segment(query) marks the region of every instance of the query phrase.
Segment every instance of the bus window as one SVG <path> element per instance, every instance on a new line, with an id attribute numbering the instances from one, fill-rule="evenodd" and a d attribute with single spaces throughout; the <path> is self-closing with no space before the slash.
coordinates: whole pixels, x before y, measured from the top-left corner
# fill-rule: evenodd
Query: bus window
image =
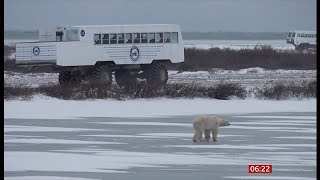
<path id="1" fill-rule="evenodd" d="M 148 34 L 146 33 L 141 33 L 141 43 L 147 43 L 148 41 Z"/>
<path id="2" fill-rule="evenodd" d="M 156 33 L 156 42 L 159 43 L 163 43 L 163 33 Z"/>
<path id="3" fill-rule="evenodd" d="M 148 36 L 149 42 L 150 43 L 155 43 L 155 33 L 149 33 L 149 38 Z"/>
<path id="4" fill-rule="evenodd" d="M 117 34 L 110 34 L 110 44 L 117 44 Z"/>
<path id="5" fill-rule="evenodd" d="M 178 42 L 178 32 L 172 32 L 172 35 L 171 42 L 176 43 Z"/>
<path id="6" fill-rule="evenodd" d="M 66 32 L 66 41 L 75 41 L 79 40 L 78 30 L 76 29 L 68 29 Z"/>
<path id="7" fill-rule="evenodd" d="M 134 43 L 140 43 L 140 33 L 133 33 Z"/>
<path id="8" fill-rule="evenodd" d="M 123 44 L 124 42 L 124 33 L 120 33 L 119 35 L 118 33 L 118 44 Z"/>
<path id="9" fill-rule="evenodd" d="M 101 44 L 101 34 L 94 34 L 94 44 Z"/>
<path id="10" fill-rule="evenodd" d="M 292 37 L 295 37 L 296 33 L 292 33 Z"/>
<path id="11" fill-rule="evenodd" d="M 125 36 L 125 43 L 132 43 L 132 34 L 130 33 L 126 33 Z"/>
<path id="12" fill-rule="evenodd" d="M 170 32 L 165 32 L 164 35 L 164 42 L 166 43 L 170 43 L 171 37 L 170 36 Z"/>
<path id="13" fill-rule="evenodd" d="M 102 37 L 102 43 L 105 44 L 109 44 L 109 34 L 103 34 Z"/>

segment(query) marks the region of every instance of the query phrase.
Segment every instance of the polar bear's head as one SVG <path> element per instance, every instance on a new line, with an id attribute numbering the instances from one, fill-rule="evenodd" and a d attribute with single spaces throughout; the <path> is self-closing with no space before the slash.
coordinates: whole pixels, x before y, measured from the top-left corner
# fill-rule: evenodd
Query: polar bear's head
<path id="1" fill-rule="evenodd" d="M 219 127 L 228 126 L 230 126 L 230 123 L 227 121 L 220 118 L 214 116 L 214 117 L 211 118 L 217 119 L 219 123 Z"/>
<path id="2" fill-rule="evenodd" d="M 230 126 L 230 123 L 228 121 L 221 119 L 221 121 L 219 123 L 219 127 L 226 126 Z"/>

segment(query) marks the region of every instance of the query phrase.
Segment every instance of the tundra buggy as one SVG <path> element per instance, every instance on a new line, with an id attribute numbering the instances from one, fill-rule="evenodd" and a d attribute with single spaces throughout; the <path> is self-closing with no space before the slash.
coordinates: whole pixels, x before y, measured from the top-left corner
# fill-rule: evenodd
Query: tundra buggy
<path id="1" fill-rule="evenodd" d="M 122 87 L 126 87 L 137 83 L 137 78 L 146 80 L 146 83 L 154 87 L 167 84 L 168 74 L 166 66 L 171 63 L 180 63 L 184 61 L 184 47 L 179 25 L 169 24 L 148 24 L 146 25 L 107 25 L 85 26 L 71 26 L 59 27 L 51 29 L 43 29 L 39 31 L 39 41 L 35 42 L 25 42 L 16 44 L 16 66 L 54 66 L 59 73 L 59 83 L 63 85 L 65 84 L 86 82 L 110 86 L 112 82 L 112 73 L 114 72 L 115 82 Z"/>
<path id="2" fill-rule="evenodd" d="M 286 41 L 287 43 L 292 44 L 294 45 L 296 50 L 303 50 L 311 48 L 316 48 L 317 44 L 316 35 L 316 31 L 290 31 L 287 36 Z"/>

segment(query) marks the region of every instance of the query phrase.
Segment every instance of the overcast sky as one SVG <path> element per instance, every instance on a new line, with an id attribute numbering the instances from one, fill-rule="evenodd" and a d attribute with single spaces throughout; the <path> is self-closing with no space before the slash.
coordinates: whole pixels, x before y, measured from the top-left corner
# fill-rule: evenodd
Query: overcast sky
<path id="1" fill-rule="evenodd" d="M 316 0 L 197 0 L 108 0 L 5 0 L 4 3 L 4 29 L 37 29 L 43 27 L 47 27 L 63 25 L 91 25 L 114 24 L 123 24 L 168 23 L 179 24 L 183 31 L 199 31 L 204 32 L 221 30 L 222 31 L 264 32 L 286 32 L 290 30 L 316 30 Z"/>

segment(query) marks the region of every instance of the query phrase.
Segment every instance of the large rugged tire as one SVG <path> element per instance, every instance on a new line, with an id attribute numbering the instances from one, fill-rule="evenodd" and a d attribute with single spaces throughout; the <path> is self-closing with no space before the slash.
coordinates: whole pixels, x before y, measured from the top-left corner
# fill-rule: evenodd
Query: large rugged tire
<path id="1" fill-rule="evenodd" d="M 76 75 L 72 75 L 72 72 L 70 71 L 61 71 L 59 74 L 59 84 L 63 86 L 69 85 L 74 86 L 81 84 L 81 76 Z"/>
<path id="2" fill-rule="evenodd" d="M 59 74 L 59 81 L 60 85 L 65 85 L 69 83 L 71 81 L 72 77 L 71 72 L 69 71 L 61 71 Z"/>
<path id="3" fill-rule="evenodd" d="M 153 63 L 151 67 L 148 71 L 148 74 L 146 78 L 147 84 L 152 87 L 154 87 L 163 86 L 167 84 L 168 78 L 168 74 L 167 70 L 164 65 L 163 65 L 159 63 Z"/>
<path id="4" fill-rule="evenodd" d="M 300 50 L 300 51 L 304 50 L 308 50 L 309 46 L 309 44 L 307 43 L 303 43 L 301 44 L 297 46 L 296 45 L 296 50 Z"/>
<path id="5" fill-rule="evenodd" d="M 110 87 L 112 82 L 112 73 L 111 69 L 107 66 L 101 65 L 97 66 L 92 70 L 92 71 L 89 76 L 89 79 L 90 83 L 97 85 L 104 85 L 108 87 Z"/>
<path id="6" fill-rule="evenodd" d="M 117 83 L 120 86 L 118 87 L 122 87 L 129 88 L 135 86 L 137 83 L 137 79 L 135 75 L 131 75 L 129 71 L 125 70 L 119 70 L 115 72 L 115 79 Z"/>

